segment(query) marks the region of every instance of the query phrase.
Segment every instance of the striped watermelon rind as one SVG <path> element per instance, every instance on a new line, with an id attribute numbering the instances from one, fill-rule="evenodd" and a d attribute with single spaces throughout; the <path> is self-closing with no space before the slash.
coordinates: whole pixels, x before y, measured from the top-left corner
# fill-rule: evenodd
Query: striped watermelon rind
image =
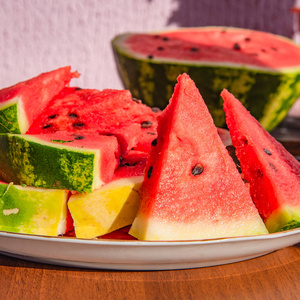
<path id="1" fill-rule="evenodd" d="M 226 62 L 227 63 L 203 62 L 156 58 L 150 59 L 134 52 L 126 47 L 124 40 L 132 34 L 122 34 L 115 37 L 112 42 L 114 53 L 119 74 L 126 89 L 129 89 L 134 97 L 141 99 L 148 105 L 164 108 L 167 104 L 172 95 L 177 76 L 183 73 L 188 73 L 195 83 L 202 95 L 213 117 L 216 126 L 221 127 L 225 126 L 225 116 L 222 107 L 222 101 L 220 98 L 220 93 L 224 87 L 231 91 L 245 106 L 251 113 L 262 125 L 266 130 L 270 131 L 276 127 L 284 118 L 294 103 L 300 95 L 300 64 L 294 67 L 275 69 L 244 65 Z M 292 43 L 289 39 L 273 35 L 297 47 L 297 45 Z"/>

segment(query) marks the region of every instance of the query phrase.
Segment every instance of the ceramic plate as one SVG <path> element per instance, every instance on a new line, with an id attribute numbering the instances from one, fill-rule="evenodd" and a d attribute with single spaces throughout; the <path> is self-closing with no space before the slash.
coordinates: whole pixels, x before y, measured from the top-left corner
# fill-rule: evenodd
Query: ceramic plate
<path id="1" fill-rule="evenodd" d="M 167 241 L 151 242 L 131 240 L 111 240 L 107 239 L 99 240 L 87 240 L 70 237 L 48 237 L 4 232 L 0 232 L 0 253 L 10 256 L 32 261 L 51 264 L 84 268 L 122 270 L 160 270 L 181 269 L 205 267 L 225 264 L 237 262 L 261 256 L 282 248 L 296 244 L 300 242 L 300 228 L 278 233 L 256 236 L 240 237 L 195 241 Z"/>

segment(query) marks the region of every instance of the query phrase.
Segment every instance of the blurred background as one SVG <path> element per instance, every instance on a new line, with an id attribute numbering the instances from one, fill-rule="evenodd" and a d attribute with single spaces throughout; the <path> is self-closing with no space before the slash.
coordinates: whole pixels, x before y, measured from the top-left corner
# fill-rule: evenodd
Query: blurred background
<path id="1" fill-rule="evenodd" d="M 114 88 L 119 89 L 123 88 L 116 69 L 110 43 L 112 38 L 119 33 L 130 32 L 157 31 L 166 28 L 217 25 L 240 27 L 266 31 L 297 39 L 298 23 L 298 14 L 292 11 L 293 7 L 297 5 L 296 0 L 274 1 L 270 0 L 165 0 L 47 0 L 0 0 L 0 37 L 1 41 L 0 62 L 0 89 L 24 80 L 43 72 L 67 65 L 71 65 L 73 70 L 78 70 L 82 76 L 72 83 L 87 88 Z M 300 116 L 300 105 L 299 100 L 290 112 Z"/>

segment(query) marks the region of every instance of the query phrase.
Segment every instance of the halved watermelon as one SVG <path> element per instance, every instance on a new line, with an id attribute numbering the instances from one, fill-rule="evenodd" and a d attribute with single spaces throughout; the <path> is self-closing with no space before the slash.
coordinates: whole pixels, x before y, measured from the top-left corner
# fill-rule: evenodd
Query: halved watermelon
<path id="1" fill-rule="evenodd" d="M 114 135 L 118 138 L 123 153 L 131 150 L 147 152 L 150 150 L 151 142 L 157 135 L 156 131 L 157 123 L 156 118 L 159 113 L 153 112 L 151 108 L 132 98 L 131 93 L 125 90 L 111 90 L 107 89 L 102 91 L 85 89 L 69 88 L 65 88 L 58 96 L 54 98 L 34 122 L 27 132 L 29 134 L 47 133 L 59 131 L 66 131 L 72 133 L 79 133 L 82 131 L 88 131 L 97 132 L 101 134 Z"/>
<path id="2" fill-rule="evenodd" d="M 80 134 L 71 134 L 67 132 L 57 132 L 59 133 L 32 135 L 0 134 L 0 179 L 6 182 L 13 182 L 16 184 L 25 184 L 29 186 L 41 187 L 53 189 L 63 189 L 72 190 L 80 192 L 91 192 L 111 180 L 115 170 L 119 164 L 119 147 L 117 139 L 113 136 L 103 136 L 93 133 L 80 132 Z"/>
<path id="3" fill-rule="evenodd" d="M 300 163 L 278 142 L 271 136 L 234 96 L 225 89 L 221 95 L 223 98 L 227 124 L 230 131 L 233 144 L 236 150 L 236 154 L 240 162 L 242 172 L 245 178 L 250 184 L 250 189 L 251 195 L 269 231 L 274 232 L 300 227 Z"/>
<path id="4" fill-rule="evenodd" d="M 205 104 L 194 83 L 187 74 L 180 75 L 173 96 L 169 104 L 159 119 L 157 140 L 152 143 L 152 148 L 148 157 L 144 180 L 141 189 L 141 204 L 137 215 L 130 230 L 130 234 L 141 240 L 173 240 L 202 239 L 246 235 L 264 234 L 268 232 L 251 199 L 249 192 L 219 136 L 216 128 Z"/>
<path id="5" fill-rule="evenodd" d="M 271 130 L 283 120 L 292 105 L 300 94 L 300 47 L 291 40 L 280 36 L 265 32 L 239 28 L 215 27 L 179 28 L 151 33 L 126 33 L 116 36 L 112 42 L 119 73 L 125 87 L 131 91 L 133 96 L 142 100 L 149 105 L 164 108 L 168 103 L 173 91 L 177 76 L 183 72 L 188 73 L 195 82 L 201 93 L 214 119 L 216 126 L 225 126 L 225 117 L 221 100 L 219 95 L 223 88 L 231 90 L 245 105 L 267 130 Z"/>
<path id="6" fill-rule="evenodd" d="M 38 76 L 29 80 L 22 82 L 10 87 L 0 90 L 0 132 L 19 133 L 25 133 L 34 120 L 46 106 L 51 99 L 60 92 L 63 88 L 67 86 L 72 78 L 80 76 L 77 72 L 71 72 L 71 68 L 68 66 L 56 70 L 41 74 Z"/>

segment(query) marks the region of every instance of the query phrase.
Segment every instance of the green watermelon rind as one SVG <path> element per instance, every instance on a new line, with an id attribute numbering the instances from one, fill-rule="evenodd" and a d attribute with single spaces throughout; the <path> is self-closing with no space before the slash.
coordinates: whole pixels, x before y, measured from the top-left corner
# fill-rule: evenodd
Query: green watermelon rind
<path id="1" fill-rule="evenodd" d="M 284 231 L 292 229 L 299 228 L 300 226 L 300 210 L 299 208 L 291 207 L 284 207 L 279 210 L 274 212 L 265 220 L 265 224 L 269 232 L 272 233 Z"/>
<path id="2" fill-rule="evenodd" d="M 6 105 L 5 107 L 0 107 L 0 133 L 13 133 L 20 134 L 21 132 L 20 126 L 18 118 L 18 103 L 14 103 L 10 105 Z"/>
<path id="3" fill-rule="evenodd" d="M 88 193 L 93 191 L 95 187 L 101 185 L 99 174 L 99 166 L 100 154 L 98 150 L 86 149 L 65 146 L 61 144 L 43 141 L 28 135 L 4 134 L 0 134 L 0 176 L 3 181 L 32 186 L 53 189 L 65 189 Z"/>
<path id="4" fill-rule="evenodd" d="M 64 190 L 55 190 L 26 187 L 11 184 L 2 184 L 1 182 L 0 187 L 1 194 L 0 199 L 0 230 L 19 233 L 49 235 L 54 236 L 65 233 L 66 227 L 67 201 L 67 192 Z"/>
<path id="5" fill-rule="evenodd" d="M 217 127 L 225 127 L 225 115 L 222 108 L 223 102 L 220 97 L 221 91 L 225 88 L 231 91 L 245 106 L 251 113 L 262 125 L 266 130 L 270 131 L 276 127 L 284 118 L 294 103 L 300 97 L 300 65 L 293 68 L 284 68 L 277 70 L 265 68 L 227 63 L 221 63 L 186 61 L 172 61 L 169 59 L 150 59 L 139 57 L 124 48 L 120 43 L 124 35 L 119 35 L 113 39 L 112 44 L 118 71 L 125 88 L 130 90 L 134 98 L 142 99 L 147 105 L 159 107 L 163 109 L 167 104 L 172 95 L 174 87 L 176 83 L 176 79 L 179 74 L 186 73 L 194 80 L 208 107 Z"/>

